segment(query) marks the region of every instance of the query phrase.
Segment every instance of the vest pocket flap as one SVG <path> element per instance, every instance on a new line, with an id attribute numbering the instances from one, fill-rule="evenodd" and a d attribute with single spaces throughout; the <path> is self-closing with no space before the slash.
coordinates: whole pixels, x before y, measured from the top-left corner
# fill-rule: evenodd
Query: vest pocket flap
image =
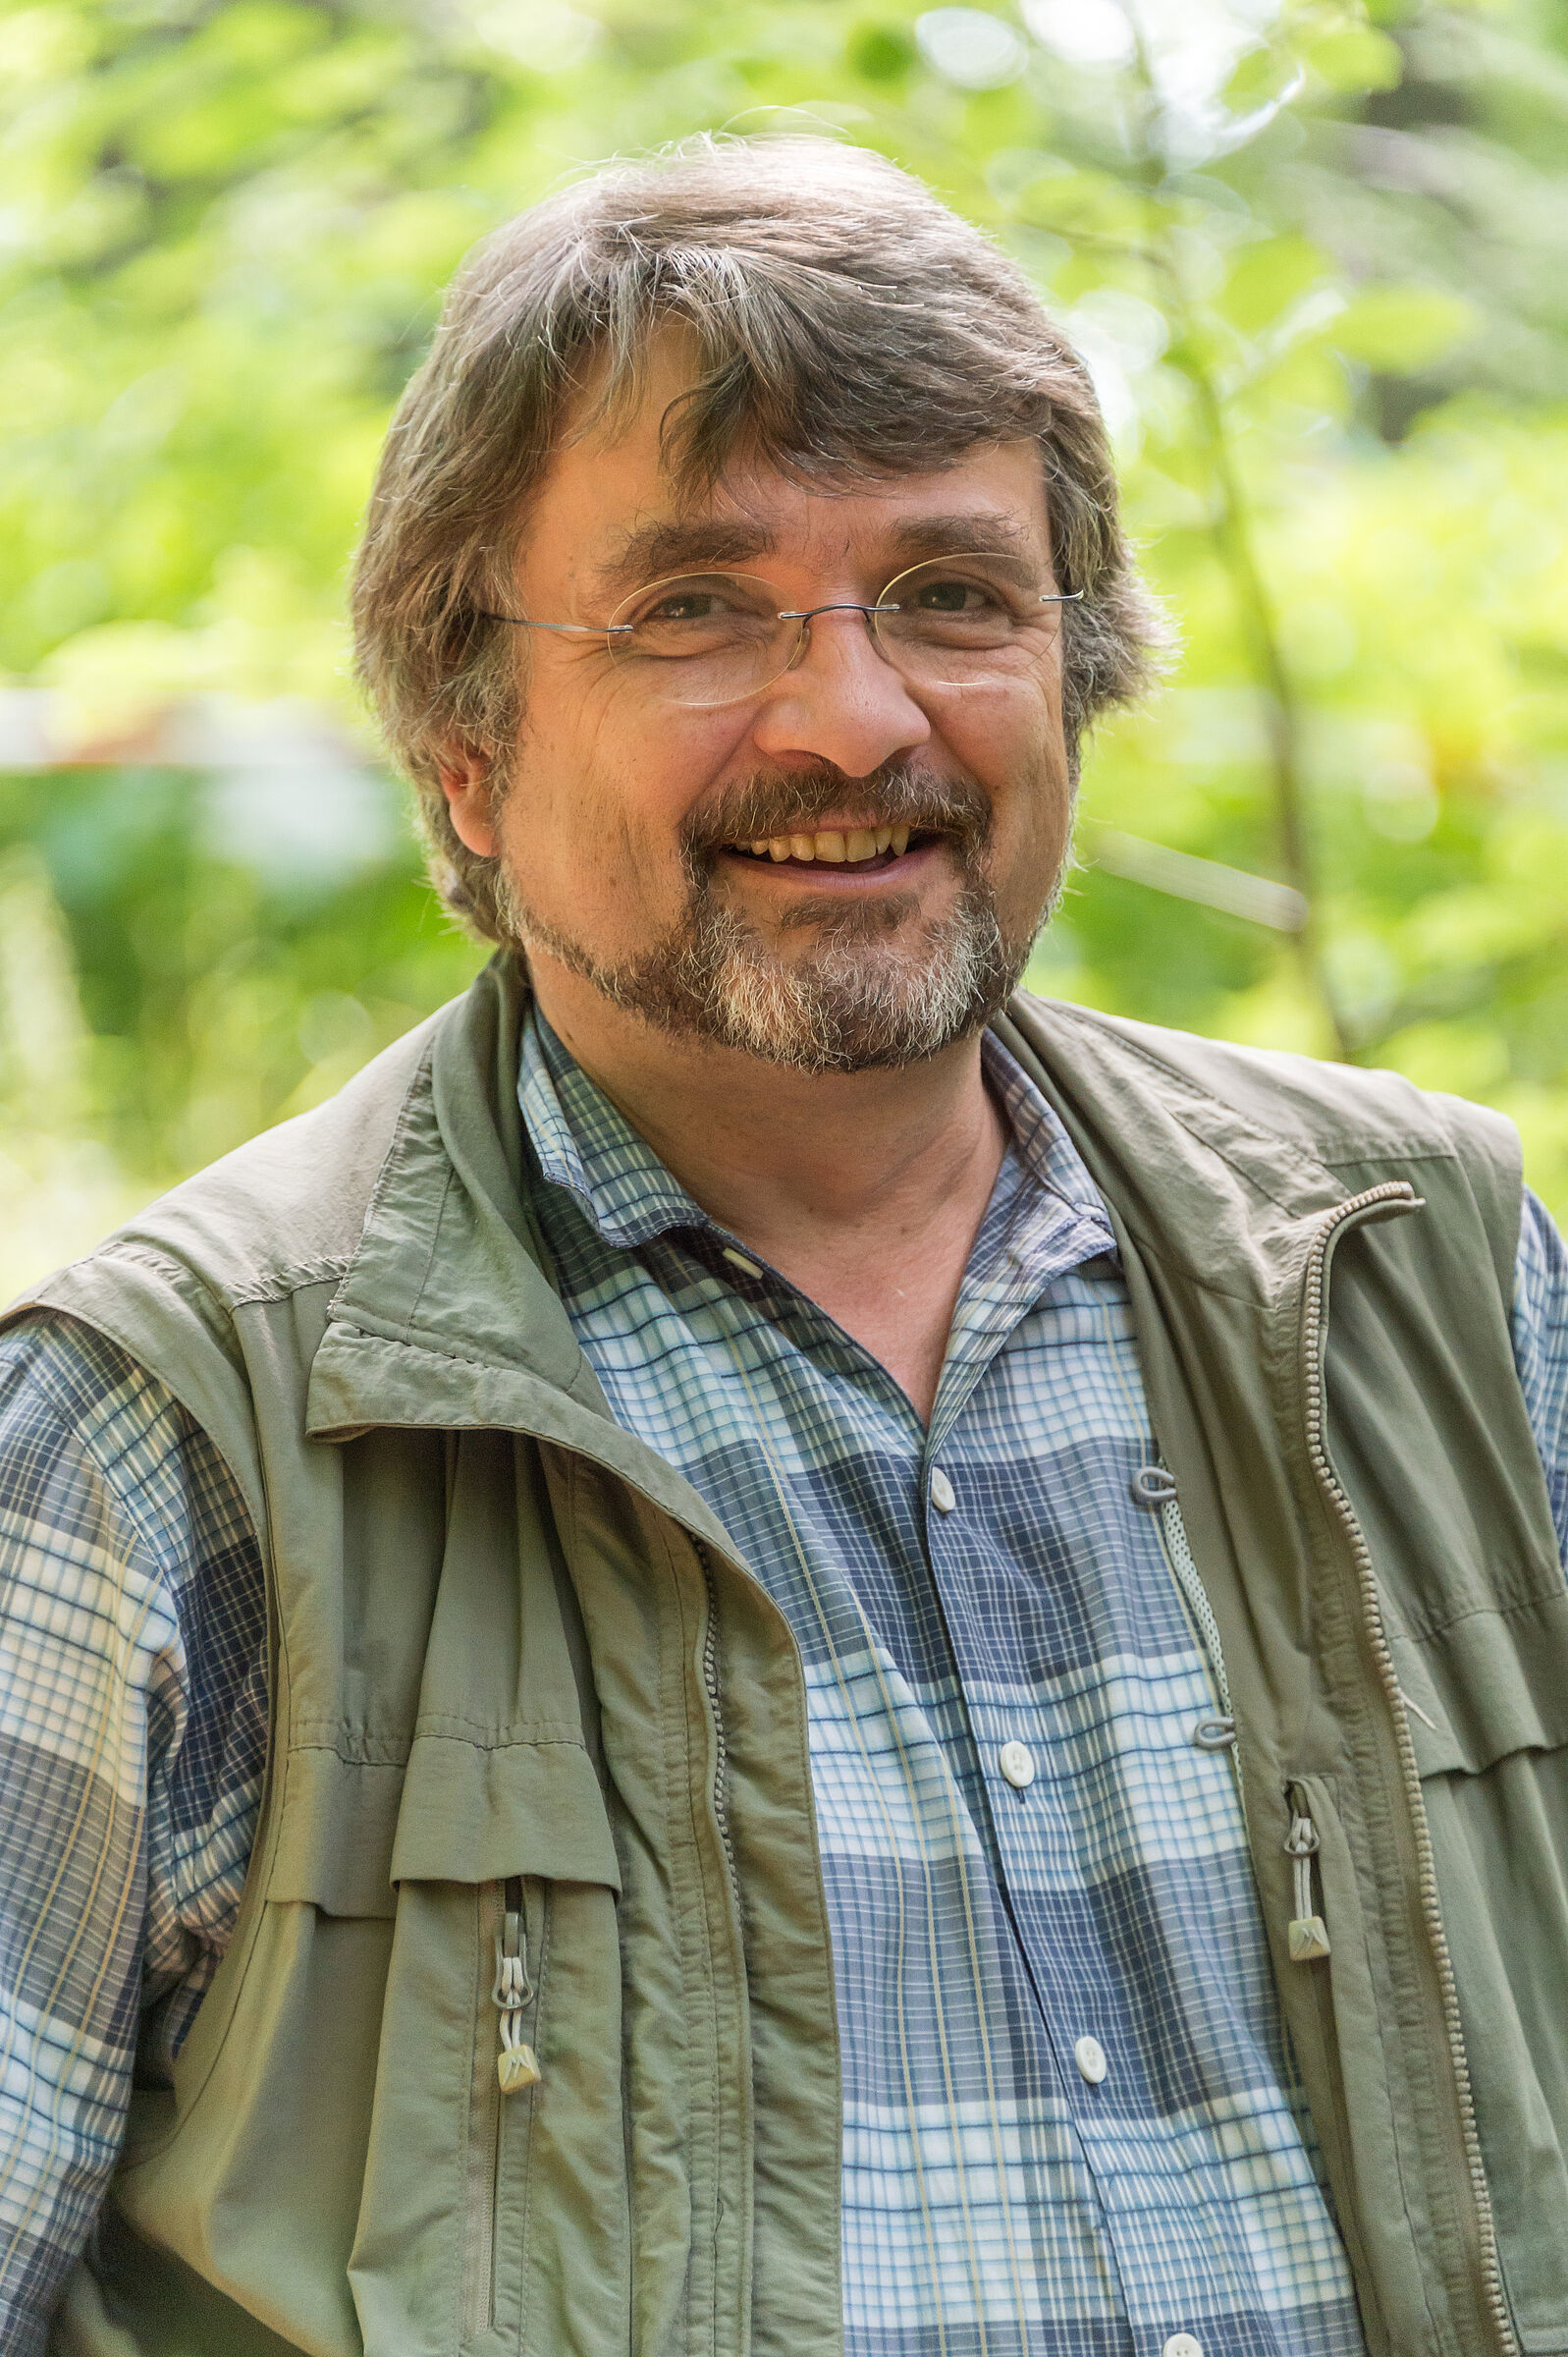
<path id="1" fill-rule="evenodd" d="M 347 1759 L 329 1748 L 305 1746 L 288 1754 L 277 1847 L 265 1893 L 269 1901 L 310 1904 L 333 1916 L 392 1918 L 396 1912 L 396 1893 L 391 1884 L 390 1865 L 404 1783 L 403 1763 Z"/>
<path id="2" fill-rule="evenodd" d="M 620 1871 L 602 1790 L 583 1744 L 567 1739 L 514 1743 L 488 1748 L 460 1738 L 427 1734 L 416 1737 L 409 1756 L 391 1858 L 391 1880 L 487 1883 L 517 1875 L 621 1888 Z"/>
<path id="3" fill-rule="evenodd" d="M 312 1904 L 331 1916 L 393 1918 L 397 1910 L 396 1883 L 407 1880 L 479 1884 L 517 1875 L 604 1885 L 620 1892 L 620 1873 L 603 1796 L 586 1749 L 572 1741 L 522 1742 L 490 1748 L 461 1739 L 425 1735 L 415 1738 L 406 1764 L 349 1759 L 325 1747 L 301 1747 L 289 1754 L 277 1850 L 267 1888 L 269 1900 Z"/>
<path id="4" fill-rule="evenodd" d="M 1568 1689 L 1557 1671 L 1568 1644 L 1568 1589 L 1554 1570 L 1552 1592 L 1506 1611 L 1472 1612 L 1417 1639 L 1392 1627 L 1389 1631 L 1421 1775 L 1482 1773 L 1502 1757 L 1526 1750 L 1554 1750 L 1568 1743 Z"/>

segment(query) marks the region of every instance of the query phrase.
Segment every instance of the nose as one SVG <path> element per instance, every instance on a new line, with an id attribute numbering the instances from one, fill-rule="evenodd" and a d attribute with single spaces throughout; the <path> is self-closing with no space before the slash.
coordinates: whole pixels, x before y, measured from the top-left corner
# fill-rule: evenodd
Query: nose
<path id="1" fill-rule="evenodd" d="M 902 678 L 876 648 L 864 609 L 846 606 L 821 609 L 804 625 L 805 644 L 797 664 L 772 686 L 752 726 L 752 736 L 759 751 L 773 759 L 796 754 L 832 764 L 848 777 L 865 777 L 885 762 L 928 742 L 932 726 Z"/>

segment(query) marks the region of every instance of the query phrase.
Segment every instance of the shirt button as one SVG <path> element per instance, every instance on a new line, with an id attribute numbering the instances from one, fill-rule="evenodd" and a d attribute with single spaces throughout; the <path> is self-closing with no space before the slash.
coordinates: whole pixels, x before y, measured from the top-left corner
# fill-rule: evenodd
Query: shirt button
<path id="1" fill-rule="evenodd" d="M 1170 2336 L 1163 2344 L 1160 2357 L 1204 2357 L 1202 2346 L 1194 2336 L 1184 2331 Z"/>
<path id="2" fill-rule="evenodd" d="M 1084 2036 L 1077 2041 L 1074 2048 L 1074 2056 L 1083 2078 L 1092 2085 L 1098 2085 L 1105 2079 L 1108 2069 L 1107 2056 L 1099 2042 L 1093 2036 Z"/>
<path id="3" fill-rule="evenodd" d="M 1021 1741 L 1010 1740 L 1000 1747 L 998 1757 L 998 1763 L 1001 1773 L 1008 1782 L 1017 1788 L 1025 1788 L 1035 1780 L 1036 1764 L 1030 1748 Z"/>
<path id="4" fill-rule="evenodd" d="M 956 1502 L 954 1489 L 947 1475 L 939 1467 L 932 1472 L 930 1480 L 930 1500 L 935 1508 L 944 1514 L 948 1514 L 954 1509 Z"/>

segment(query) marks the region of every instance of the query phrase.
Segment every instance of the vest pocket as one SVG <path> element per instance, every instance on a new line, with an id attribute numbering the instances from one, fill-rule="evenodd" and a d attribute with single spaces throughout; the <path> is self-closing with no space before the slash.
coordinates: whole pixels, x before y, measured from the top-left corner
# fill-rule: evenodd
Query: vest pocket
<path id="1" fill-rule="evenodd" d="M 618 1867 L 601 1789 L 581 1745 L 548 1736 L 491 1747 L 429 1733 L 414 1741 L 404 1777 L 389 1868 L 396 1894 L 380 2017 L 355 2026 L 375 2047 L 362 2187 L 349 2274 L 367 2357 L 550 2357 L 575 2347 L 618 2357 L 623 2340 L 629 2251 L 622 2112 Z M 516 1918 L 516 1954 L 507 1957 L 507 1917 Z M 335 1841 L 320 1846 L 329 1863 L 341 1856 Z M 510 2055 L 507 2093 L 497 2067 Z M 590 1880 L 562 1879 L 564 1863 Z"/>
<path id="2" fill-rule="evenodd" d="M 1501 2273 L 1521 2344 L 1530 2357 L 1568 2351 L 1568 2036 L 1563 2022 L 1562 1966 L 1568 1940 L 1568 1750 L 1505 1755 L 1482 1773 L 1431 1777 L 1423 1785 L 1445 1928 L 1459 2002 L 1477 2124 L 1490 2192 Z"/>
<path id="3" fill-rule="evenodd" d="M 464 2348 L 496 2324 L 498 2241 L 511 2230 L 517 2211 L 526 2219 L 528 2144 L 542 2069 L 538 2061 L 548 1943 L 549 1885 L 536 1877 L 516 1877 L 476 1887 L 477 1943 L 473 2047 L 465 2172 L 461 2324 Z"/>

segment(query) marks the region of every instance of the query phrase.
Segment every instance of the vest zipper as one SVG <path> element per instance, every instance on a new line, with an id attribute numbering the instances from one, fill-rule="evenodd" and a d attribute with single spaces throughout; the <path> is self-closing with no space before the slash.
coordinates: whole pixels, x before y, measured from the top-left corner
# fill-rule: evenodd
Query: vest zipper
<path id="1" fill-rule="evenodd" d="M 1380 1204 L 1400 1202 L 1416 1206 L 1420 1201 L 1408 1181 L 1388 1181 L 1345 1200 L 1324 1218 L 1307 1264 L 1303 1335 L 1309 1456 L 1319 1482 L 1348 1539 L 1358 1578 L 1365 1627 L 1391 1711 L 1404 1789 L 1416 1839 L 1419 1890 L 1424 1921 L 1435 1962 L 1460 2111 L 1463 2148 L 1477 2212 L 1487 2302 L 1502 2349 L 1519 2357 L 1519 2347 L 1501 2273 L 1489 2188 L 1485 2173 L 1451 1960 L 1442 1922 L 1434 1865 L 1415 1751 L 1393 1656 L 1384 1627 L 1371 1555 L 1350 1501 L 1333 1469 L 1325 1439 L 1326 1396 L 1323 1347 L 1328 1252 L 1338 1233 Z"/>
<path id="2" fill-rule="evenodd" d="M 713 1804 L 737 1915 L 740 1907 L 740 1885 L 731 1840 L 729 1816 L 728 1756 L 718 1675 L 718 1613 L 716 1584 L 710 1555 L 701 1541 L 692 1540 L 706 1583 L 707 1613 L 702 1659 L 702 1672 L 715 1733 L 715 1769 L 713 1788 Z"/>

